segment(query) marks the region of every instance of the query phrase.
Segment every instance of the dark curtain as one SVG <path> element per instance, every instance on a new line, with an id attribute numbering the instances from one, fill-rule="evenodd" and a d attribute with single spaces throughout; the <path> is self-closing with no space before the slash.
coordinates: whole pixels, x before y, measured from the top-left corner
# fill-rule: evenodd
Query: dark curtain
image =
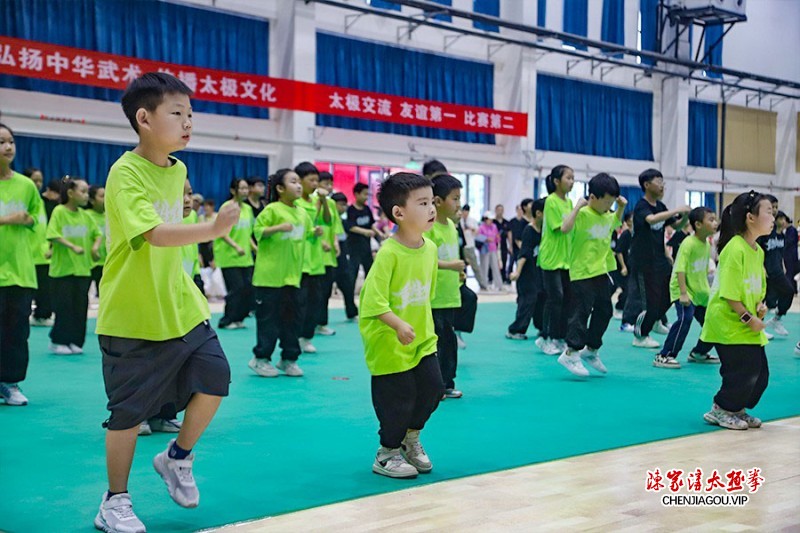
<path id="1" fill-rule="evenodd" d="M 718 105 L 714 103 L 708 103 L 690 100 L 689 104 L 688 159 L 688 164 L 693 166 L 713 168 L 718 168 L 717 156 L 718 130 Z"/>
<path id="2" fill-rule="evenodd" d="M 704 55 L 707 54 L 711 46 L 721 37 L 724 32 L 723 25 L 711 25 L 706 27 L 704 42 Z M 723 40 L 720 40 L 706 59 L 706 63 L 715 66 L 722 66 Z M 706 71 L 707 77 L 716 78 L 720 78 L 723 76 L 718 73 L 710 71 Z"/>
<path id="3" fill-rule="evenodd" d="M 540 27 L 546 27 L 546 16 L 547 0 L 537 0 L 537 25 Z"/>
<path id="4" fill-rule="evenodd" d="M 644 197 L 644 193 L 640 187 L 641 186 L 635 185 L 631 186 L 627 185 L 620 185 L 620 195 L 626 198 L 628 202 L 626 208 L 626 212 L 632 212 L 634 209 L 636 204 L 640 199 Z"/>
<path id="5" fill-rule="evenodd" d="M 657 33 L 658 14 L 657 9 L 659 0 L 640 0 L 641 32 L 641 47 L 642 51 L 658 52 L 657 47 L 658 38 Z M 654 60 L 647 58 L 642 58 L 642 63 L 648 65 L 654 65 Z"/>
<path id="6" fill-rule="evenodd" d="M 483 14 L 498 17 L 500 16 L 500 0 L 473 0 L 473 9 L 475 13 Z M 486 31 L 499 32 L 499 26 L 476 21 L 473 24 L 474 28 L 484 30 Z"/>
<path id="7" fill-rule="evenodd" d="M 602 24 L 601 29 L 601 37 L 602 41 L 622 45 L 624 45 L 625 33 L 624 0 L 603 0 Z"/>
<path id="8" fill-rule="evenodd" d="M 377 8 L 388 10 L 397 11 L 401 11 L 401 5 L 397 4 L 393 4 L 393 3 L 382 0 L 369 0 L 368 2 L 372 7 Z"/>
<path id="9" fill-rule="evenodd" d="M 588 29 L 588 0 L 564 0 L 563 7 L 563 31 L 568 33 L 586 37 Z M 581 50 L 587 50 L 586 46 L 581 44 L 565 41 L 565 43 Z"/>

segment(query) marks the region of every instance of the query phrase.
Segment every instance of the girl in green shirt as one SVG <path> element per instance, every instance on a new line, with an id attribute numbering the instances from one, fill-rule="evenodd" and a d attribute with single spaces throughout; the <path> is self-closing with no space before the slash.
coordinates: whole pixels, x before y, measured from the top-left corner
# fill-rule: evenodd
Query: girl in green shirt
<path id="1" fill-rule="evenodd" d="M 95 285 L 96 296 L 99 300 L 99 287 L 103 272 L 103 266 L 107 255 L 106 244 L 105 196 L 105 188 L 101 186 L 93 185 L 89 187 L 89 197 L 88 208 L 86 212 L 94 222 L 101 234 L 101 245 L 99 251 L 99 259 L 92 263 L 91 278 Z"/>
<path id="2" fill-rule="evenodd" d="M 50 285 L 49 270 L 50 258 L 52 254 L 51 246 L 45 236 L 48 219 L 48 213 L 42 200 L 35 226 L 30 234 L 36 275 L 37 288 L 34 294 L 35 307 L 29 325 L 36 327 L 53 327 L 52 297 Z M 43 175 L 40 169 L 31 166 L 22 173 L 32 180 L 38 191 L 42 191 Z"/>
<path id="3" fill-rule="evenodd" d="M 213 251 L 215 264 L 222 272 L 227 292 L 224 313 L 218 324 L 219 329 L 244 329 L 244 320 L 255 306 L 253 295 L 252 282 L 254 260 L 251 251 L 257 250 L 252 235 L 254 219 L 252 208 L 246 201 L 249 194 L 249 185 L 244 178 L 234 178 L 229 187 L 231 198 L 222 205 L 234 202 L 240 206 L 241 212 L 239 220 L 227 236 L 214 240 Z"/>
<path id="4" fill-rule="evenodd" d="M 763 301 L 766 291 L 766 275 L 763 264 L 764 252 L 756 242 L 757 237 L 770 234 L 774 222 L 770 201 L 763 195 L 752 191 L 739 195 L 723 212 L 718 246 L 719 264 L 701 336 L 702 341 L 714 344 L 721 363 L 722 385 L 715 397 L 711 410 L 704 415 L 706 422 L 727 428 L 741 430 L 760 427 L 762 421 L 746 413 L 745 408 L 751 409 L 756 406 L 768 384 L 769 371 L 764 347 L 767 343 L 763 318 L 768 309 Z"/>
<path id="5" fill-rule="evenodd" d="M 91 272 L 93 261 L 98 261 L 100 256 L 101 234 L 95 223 L 82 207 L 87 205 L 89 197 L 89 185 L 84 179 L 66 177 L 62 181 L 61 204 L 55 208 L 49 221 L 46 236 L 53 244 L 53 253 L 50 268 L 54 298 L 55 321 L 50 334 L 51 341 L 50 352 L 59 355 L 82 354 L 85 340 L 89 298 L 88 293 L 91 282 Z"/>

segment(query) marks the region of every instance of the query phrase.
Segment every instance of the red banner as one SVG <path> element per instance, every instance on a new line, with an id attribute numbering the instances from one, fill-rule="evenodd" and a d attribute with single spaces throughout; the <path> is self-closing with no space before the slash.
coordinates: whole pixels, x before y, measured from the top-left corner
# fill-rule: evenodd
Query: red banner
<path id="1" fill-rule="evenodd" d="M 527 114 L 417 99 L 250 74 L 193 67 L 140 59 L 32 41 L 0 36 L 0 74 L 6 74 L 69 83 L 124 90 L 128 83 L 145 72 L 160 71 L 175 75 L 191 88 L 195 99 L 242 105 L 305 111 L 316 113 L 453 130 L 520 136 L 527 136 Z"/>

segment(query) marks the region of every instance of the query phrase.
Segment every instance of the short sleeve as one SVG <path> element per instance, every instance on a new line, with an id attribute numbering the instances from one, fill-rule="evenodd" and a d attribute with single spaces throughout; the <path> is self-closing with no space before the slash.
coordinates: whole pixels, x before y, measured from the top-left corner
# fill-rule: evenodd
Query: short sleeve
<path id="1" fill-rule="evenodd" d="M 523 229 L 522 234 L 520 252 L 520 257 L 529 260 L 533 257 L 533 252 L 534 244 L 533 242 L 534 232 L 533 228 L 528 225 Z"/>
<path id="2" fill-rule="evenodd" d="M 634 210 L 634 214 L 633 218 L 634 224 L 634 233 L 648 229 L 648 225 L 646 219 L 651 213 L 652 215 L 652 210 L 648 204 L 643 201 L 639 201 Z"/>
<path id="3" fill-rule="evenodd" d="M 264 229 L 273 225 L 273 209 L 264 209 L 256 218 L 254 225 L 253 231 L 255 239 L 258 241 L 262 240 L 263 236 Z"/>
<path id="4" fill-rule="evenodd" d="M 62 212 L 64 211 L 61 209 L 55 209 L 52 214 L 49 222 L 47 226 L 46 237 L 47 240 L 51 240 L 58 239 L 63 237 L 62 233 L 63 225 Z"/>
<path id="5" fill-rule="evenodd" d="M 431 281 L 430 296 L 430 301 L 433 301 L 436 295 L 437 282 L 438 278 L 438 269 L 439 271 L 438 262 L 438 254 L 435 247 L 433 253 L 431 254 L 432 258 L 433 266 Z"/>
<path id="6" fill-rule="evenodd" d="M 740 249 L 730 250 L 731 255 L 726 257 L 724 261 L 720 262 L 720 269 L 718 273 L 719 279 L 719 293 L 720 297 L 733 301 L 744 301 L 743 281 L 744 277 L 744 257 Z M 762 279 L 762 287 L 766 283 Z"/>
<path id="7" fill-rule="evenodd" d="M 544 222 L 547 228 L 553 231 L 559 230 L 563 222 L 561 213 L 551 195 L 545 202 L 544 215 Z"/>
<path id="8" fill-rule="evenodd" d="M 376 257 L 373 265 L 365 282 L 362 292 L 360 315 L 363 318 L 377 317 L 391 311 L 389 298 L 392 273 L 395 260 L 395 256 L 390 253 L 379 253 Z"/>
<path id="9" fill-rule="evenodd" d="M 673 270 L 676 272 L 680 272 L 687 273 L 687 268 L 690 262 L 691 248 L 690 242 L 687 238 L 681 245 L 678 250 L 676 259 Z"/>
<path id="10" fill-rule="evenodd" d="M 118 169 L 123 184 L 115 194 L 113 204 L 116 208 L 119 225 L 125 239 L 134 250 L 138 250 L 144 243 L 143 234 L 164 223 L 163 219 L 159 216 L 139 179 L 127 168 Z"/>
<path id="11" fill-rule="evenodd" d="M 30 229 L 34 229 L 37 225 L 43 223 L 39 216 L 45 214 L 45 210 L 43 200 L 34 187 L 31 187 L 32 192 L 27 205 L 28 213 L 33 219 L 34 222 Z M 46 223 L 46 215 L 43 222 Z"/>

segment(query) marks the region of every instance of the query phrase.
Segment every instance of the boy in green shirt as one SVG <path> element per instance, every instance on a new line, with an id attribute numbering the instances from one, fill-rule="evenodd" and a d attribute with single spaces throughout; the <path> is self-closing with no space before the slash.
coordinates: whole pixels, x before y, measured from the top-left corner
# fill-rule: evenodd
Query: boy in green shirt
<path id="1" fill-rule="evenodd" d="M 411 478 L 431 471 L 432 465 L 419 440 L 419 433 L 438 405 L 443 393 L 442 377 L 436 356 L 437 342 L 431 308 L 431 297 L 435 295 L 438 259 L 436 246 L 422 235 L 431 229 L 436 218 L 431 181 L 418 175 L 402 172 L 390 176 L 382 185 L 378 197 L 380 205 L 387 217 L 398 226 L 397 232 L 382 244 L 360 294 L 360 329 L 365 349 L 366 362 L 372 377 L 371 383 L 373 405 L 380 424 L 380 445 L 372 468 L 375 473 L 395 478 Z"/>
<path id="2" fill-rule="evenodd" d="M 698 207 L 689 212 L 689 222 L 695 234 L 684 239 L 679 248 L 673 268 L 670 283 L 670 298 L 675 304 L 678 320 L 672 324 L 663 347 L 656 356 L 653 363 L 655 367 L 677 369 L 681 367 L 677 357 L 684 343 L 694 317 L 702 327 L 704 323 L 710 292 L 708 281 L 708 271 L 710 256 L 710 245 L 707 239 L 716 232 L 717 222 L 715 213 L 707 207 Z M 697 344 L 688 356 L 688 362 L 709 363 L 719 363 L 719 358 L 709 353 L 713 345 L 698 339 Z"/>
<path id="3" fill-rule="evenodd" d="M 460 259 L 458 234 L 453 219 L 459 211 L 462 185 L 459 180 L 448 174 L 440 174 L 432 179 L 434 202 L 437 211 L 436 220 L 431 229 L 424 234 L 425 239 L 432 241 L 437 247 L 438 257 L 438 269 L 435 294 L 431 303 L 435 332 L 438 337 L 437 353 L 445 389 L 444 398 L 461 398 L 463 393 L 455 388 L 454 380 L 457 369 L 457 341 L 454 329 L 455 313 L 461 306 L 461 297 L 460 286 L 466 263 Z"/>
<path id="4" fill-rule="evenodd" d="M 328 195 L 325 199 L 328 204 L 328 208 L 331 215 L 331 223 L 322 225 L 323 232 L 322 241 L 324 255 L 323 262 L 325 266 L 325 274 L 321 284 L 321 304 L 316 331 L 318 335 L 329 336 L 335 335 L 336 331 L 328 326 L 329 318 L 329 301 L 332 295 L 334 281 L 339 258 L 341 252 L 339 236 L 345 234 L 341 218 L 337 214 L 337 208 L 336 203 L 330 196 L 333 191 L 333 175 L 328 172 L 319 172 L 319 188 L 325 190 Z M 352 293 L 349 298 L 352 302 Z"/>
<path id="5" fill-rule="evenodd" d="M 184 149 L 190 140 L 192 127 L 191 90 L 182 82 L 167 73 L 147 73 L 132 82 L 122 96 L 122 108 L 140 140 L 135 150 L 124 153 L 110 169 L 106 187 L 106 212 L 109 232 L 108 255 L 102 281 L 97 329 L 103 362 L 103 374 L 111 417 L 107 420 L 106 448 L 109 489 L 103 496 L 94 526 L 106 532 L 144 533 L 145 527 L 134 513 L 127 485 L 140 423 L 158 413 L 163 405 L 170 401 L 186 412 L 180 434 L 152 461 L 174 501 L 183 507 L 196 507 L 200 496 L 192 474 L 192 449 L 215 414 L 223 396 L 227 396 L 231 370 L 215 333 L 209 324 L 210 313 L 207 302 L 182 267 L 181 246 L 210 241 L 228 234 L 238 220 L 240 208 L 235 201 L 221 208 L 214 222 L 182 225 L 182 199 L 187 167 L 169 154 Z"/>
<path id="6" fill-rule="evenodd" d="M 566 341 L 567 347 L 557 361 L 573 374 L 579 376 L 588 376 L 590 372 L 583 366 L 582 361 L 604 375 L 608 371 L 600 359 L 598 351 L 602 345 L 602 339 L 613 313 L 611 301 L 612 285 L 609 273 L 616 269 L 616 262 L 610 245 L 612 234 L 621 225 L 627 200 L 621 196 L 617 180 L 605 172 L 592 177 L 588 184 L 589 199 L 581 198 L 574 209 L 561 225 L 562 232 L 571 233 L 571 253 L 569 273 L 573 297 Z M 616 201 L 617 213 L 608 212 Z"/>

